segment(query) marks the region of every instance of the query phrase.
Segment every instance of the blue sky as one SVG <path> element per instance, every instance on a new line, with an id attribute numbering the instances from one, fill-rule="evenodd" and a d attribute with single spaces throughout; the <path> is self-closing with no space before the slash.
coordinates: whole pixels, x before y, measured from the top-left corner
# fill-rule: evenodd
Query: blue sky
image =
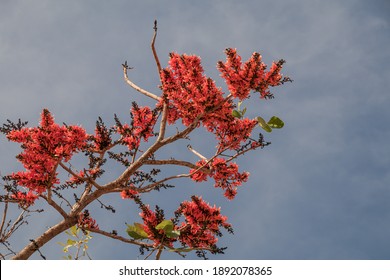
<path id="1" fill-rule="evenodd" d="M 192 194 L 200 194 L 212 204 L 220 205 L 234 227 L 235 234 L 222 236 L 219 245 L 228 247 L 225 255 L 213 256 L 214 259 L 390 259 L 390 253 L 390 109 L 390 48 L 390 3 L 386 1 L 334 1 L 299 0 L 291 1 L 139 1 L 18 1 L 2 0 L 0 12 L 0 121 L 23 119 L 36 126 L 42 108 L 48 108 L 59 123 L 80 124 L 92 133 L 98 115 L 112 125 L 114 114 L 126 119 L 132 101 L 149 105 L 153 104 L 123 83 L 121 65 L 126 59 L 132 67 L 131 79 L 145 89 L 158 93 L 158 77 L 150 47 L 154 18 L 159 22 L 157 49 L 163 66 L 167 64 L 168 52 L 174 52 L 201 55 L 206 74 L 217 80 L 218 85 L 225 87 L 215 67 L 217 61 L 225 59 L 223 50 L 228 47 L 236 48 L 245 60 L 255 51 L 260 52 L 267 64 L 282 58 L 287 61 L 283 73 L 293 78 L 293 83 L 274 89 L 275 100 L 261 101 L 255 96 L 247 105 L 249 115 L 268 117 L 279 115 L 287 124 L 282 130 L 264 135 L 273 145 L 239 159 L 240 168 L 251 173 L 250 179 L 232 202 L 226 201 L 219 190 L 214 189 L 211 182 L 198 186 L 187 180 L 179 180 L 177 189 L 158 192 L 144 199 L 152 205 L 157 203 L 167 207 L 167 215 Z M 124 233 L 125 222 L 139 221 L 137 208 L 116 196 L 110 196 L 104 201 L 117 206 L 118 213 L 113 215 L 97 207 L 89 209 L 102 228 Z M 89 254 L 95 259 L 136 259 L 140 255 L 136 247 L 94 236 Z M 20 229 L 11 241 L 16 251 L 60 218 L 49 211 L 42 215 L 34 215 L 29 226 Z M 0 172 L 6 174 L 21 169 L 14 157 L 19 151 L 18 147 L 0 136 Z M 214 144 L 208 136 L 200 132 L 191 138 L 205 155 L 211 154 Z M 40 250 L 49 258 L 58 259 L 62 257 L 61 247 L 55 243 L 67 238 L 62 235 Z M 162 151 L 167 155 L 187 157 L 186 142 Z M 120 174 L 120 167 L 113 166 L 109 176 Z M 178 258 L 173 254 L 164 254 L 163 259 Z M 172 174 L 178 170 L 168 168 L 167 173 Z"/>

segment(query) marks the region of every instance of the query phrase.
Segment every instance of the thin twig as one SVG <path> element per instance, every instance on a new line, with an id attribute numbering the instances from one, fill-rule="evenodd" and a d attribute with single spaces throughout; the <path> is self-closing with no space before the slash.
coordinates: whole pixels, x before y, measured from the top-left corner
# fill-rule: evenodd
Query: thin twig
<path id="1" fill-rule="evenodd" d="M 43 195 L 41 195 L 39 196 L 46 200 L 48 204 L 54 208 L 58 213 L 59 211 L 59 213 L 63 218 L 67 218 L 68 216 L 68 215 L 57 203 L 47 196 L 47 197 Z"/>
<path id="2" fill-rule="evenodd" d="M 47 189 L 47 194 L 48 192 L 47 199 L 48 203 L 51 204 L 52 200 L 52 193 L 51 188 L 52 182 L 56 174 L 56 171 L 61 160 L 59 159 L 54 167 L 49 179 L 46 189 Z"/>
<path id="3" fill-rule="evenodd" d="M 130 69 L 127 65 L 127 62 L 124 63 L 126 64 L 122 64 L 123 68 L 123 71 L 125 82 L 129 85 L 134 89 L 143 94 L 158 101 L 161 99 L 156 95 L 145 90 L 141 88 L 132 82 L 128 77 L 127 70 Z"/>
<path id="4" fill-rule="evenodd" d="M 156 256 L 156 260 L 160 260 L 162 252 L 164 248 L 164 245 L 162 241 L 158 249 Z"/>
<path id="5" fill-rule="evenodd" d="M 160 124 L 160 128 L 159 135 L 157 141 L 161 141 L 165 136 L 166 127 L 168 114 L 168 101 L 163 97 L 162 101 L 163 101 L 162 115 L 162 119 Z M 155 42 L 157 34 L 157 20 L 155 20 L 154 23 L 154 33 L 151 44 L 151 48 L 154 56 L 158 72 L 160 80 L 161 82 L 161 66 L 157 53 L 155 46 Z"/>
<path id="6" fill-rule="evenodd" d="M 3 214 L 1 225 L 0 230 L 0 235 L 2 235 L 3 231 L 4 224 L 6 219 L 8 208 L 8 201 L 5 201 L 5 204 Z"/>
<path id="7" fill-rule="evenodd" d="M 130 239 L 120 236 L 116 234 L 110 233 L 100 229 L 92 228 L 88 228 L 87 230 L 91 232 L 97 233 L 113 239 L 115 239 L 123 242 L 146 247 L 153 247 L 153 245 L 143 242 Z"/>
<path id="8" fill-rule="evenodd" d="M 180 174 L 172 176 L 163 179 L 154 183 L 153 183 L 141 188 L 139 188 L 136 190 L 140 193 L 144 193 L 149 192 L 154 189 L 159 185 L 167 181 L 175 179 L 190 177 L 192 175 L 190 174 Z"/>
<path id="9" fill-rule="evenodd" d="M 206 160 L 208 159 L 201 154 L 195 150 L 193 149 L 191 145 L 187 145 L 187 148 L 192 152 L 199 157 L 204 160 Z"/>
<path id="10" fill-rule="evenodd" d="M 61 162 L 58 164 L 66 171 L 72 175 L 79 180 L 84 181 L 82 182 L 87 182 L 91 184 L 97 188 L 97 189 L 101 189 L 102 188 L 95 180 L 88 176 L 87 177 L 87 178 L 82 177 L 77 174 L 70 168 L 69 168 Z"/>
<path id="11" fill-rule="evenodd" d="M 155 49 L 155 42 L 157 34 L 157 20 L 155 20 L 154 23 L 154 34 L 152 39 L 151 46 L 156 63 L 159 75 L 160 77 L 161 69 L 161 65 L 159 61 L 159 59 L 157 53 Z"/>
<path id="12" fill-rule="evenodd" d="M 144 161 L 144 164 L 149 165 L 175 165 L 188 167 L 194 169 L 198 169 L 196 168 L 200 167 L 190 162 L 172 159 L 168 159 L 170 160 L 148 160 Z M 211 173 L 210 172 L 210 170 L 206 168 L 203 168 L 201 171 L 207 174 Z M 203 159 L 207 160 L 206 158 Z"/>
<path id="13" fill-rule="evenodd" d="M 145 260 L 147 260 L 156 250 L 157 249 L 153 249 L 144 259 Z"/>
<path id="14" fill-rule="evenodd" d="M 2 242 L 6 241 L 22 224 L 26 223 L 26 221 L 23 221 L 24 217 L 24 212 L 25 214 L 26 210 L 23 210 L 18 217 L 13 223 L 11 227 L 8 230 L 8 232 L 3 234 L 3 232 L 1 232 L 1 238 Z M 10 222 L 9 222 L 6 228 L 8 228 L 10 224 Z"/>

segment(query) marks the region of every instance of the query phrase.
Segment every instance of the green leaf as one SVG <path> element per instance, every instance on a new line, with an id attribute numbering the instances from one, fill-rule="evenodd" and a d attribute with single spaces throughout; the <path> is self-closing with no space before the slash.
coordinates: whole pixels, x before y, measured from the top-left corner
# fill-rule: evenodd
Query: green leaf
<path id="1" fill-rule="evenodd" d="M 241 105 L 243 101 L 239 101 L 237 105 L 238 111 L 241 111 L 241 108 L 240 110 L 241 106 Z"/>
<path id="2" fill-rule="evenodd" d="M 78 232 L 77 226 L 75 225 L 70 228 L 71 233 L 73 236 L 77 236 Z"/>
<path id="3" fill-rule="evenodd" d="M 166 232 L 166 236 L 169 238 L 178 238 L 180 235 L 180 231 L 176 230 L 173 230 L 169 232 Z"/>
<path id="4" fill-rule="evenodd" d="M 268 121 L 268 125 L 273 128 L 279 129 L 283 127 L 284 126 L 284 122 L 279 118 L 275 116 L 274 116 Z"/>
<path id="5" fill-rule="evenodd" d="M 67 240 L 67 245 L 74 246 L 77 242 L 77 241 L 70 239 Z"/>
<path id="6" fill-rule="evenodd" d="M 270 133 L 272 130 L 272 128 L 267 124 L 263 118 L 259 117 L 257 117 L 257 119 L 259 126 L 263 128 L 265 131 Z"/>
<path id="7" fill-rule="evenodd" d="M 165 233 L 170 232 L 172 232 L 174 225 L 173 227 L 173 222 L 170 220 L 163 220 L 162 222 L 158 224 L 155 228 L 158 230 L 161 230 L 162 229 Z"/>
<path id="8" fill-rule="evenodd" d="M 240 112 L 236 110 L 233 110 L 232 115 L 237 118 L 241 118 L 242 116 Z"/>
<path id="9" fill-rule="evenodd" d="M 241 113 L 243 117 L 244 116 L 247 110 L 246 106 L 242 111 Z"/>
<path id="10" fill-rule="evenodd" d="M 144 239 L 148 238 L 148 234 L 144 231 L 143 226 L 143 225 L 138 223 L 134 223 L 134 225 L 128 225 L 126 231 L 130 237 L 134 238 L 135 239 Z"/>
<path id="11" fill-rule="evenodd" d="M 70 245 L 68 245 L 63 248 L 63 252 L 67 253 L 68 252 L 70 247 L 73 247 Z"/>

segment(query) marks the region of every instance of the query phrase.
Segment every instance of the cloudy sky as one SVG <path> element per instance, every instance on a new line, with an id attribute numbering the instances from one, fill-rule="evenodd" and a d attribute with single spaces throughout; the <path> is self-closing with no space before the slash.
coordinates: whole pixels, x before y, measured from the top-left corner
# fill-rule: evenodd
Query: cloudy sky
<path id="1" fill-rule="evenodd" d="M 218 86 L 225 87 L 215 67 L 217 61 L 225 59 L 223 50 L 228 47 L 236 48 L 245 61 L 254 51 L 260 52 L 267 65 L 283 57 L 287 62 L 283 71 L 295 81 L 274 89 L 275 100 L 262 101 L 254 95 L 248 107 L 248 115 L 268 117 L 279 115 L 287 125 L 281 130 L 265 135 L 272 145 L 263 150 L 249 154 L 239 160 L 240 168 L 251 173 L 250 179 L 233 201 L 226 201 L 219 190 L 213 188 L 212 181 L 198 186 L 187 180 L 179 181 L 176 189 L 163 191 L 144 199 L 152 206 L 158 204 L 167 207 L 167 216 L 192 194 L 202 194 L 205 200 L 221 206 L 223 214 L 227 215 L 235 230 L 235 235 L 225 234 L 219 241 L 219 245 L 228 247 L 225 254 L 211 257 L 215 259 L 390 259 L 390 253 L 390 82 L 390 2 L 377 0 L 318 1 L 314 0 L 271 1 L 265 0 L 235 1 L 22 1 L 0 0 L 0 121 L 23 119 L 36 126 L 41 110 L 46 107 L 53 113 L 58 123 L 79 124 L 92 133 L 98 115 L 112 125 L 114 113 L 126 120 L 132 101 L 149 105 L 153 104 L 123 83 L 121 65 L 126 59 L 132 67 L 131 80 L 148 90 L 158 94 L 158 76 L 150 48 L 153 22 L 157 18 L 159 25 L 157 48 L 163 67 L 166 63 L 170 51 L 201 55 L 206 74 L 217 80 Z M 96 206 L 89 210 L 102 229 L 114 229 L 124 234 L 125 224 L 139 221 L 137 208 L 115 195 L 102 201 L 115 205 L 118 211 L 114 216 Z M 91 242 L 90 254 L 93 259 L 141 259 L 137 247 L 95 236 Z M 59 220 L 57 213 L 49 211 L 42 215 L 34 215 L 30 224 L 20 229 L 11 241 L 16 251 Z M 14 157 L 19 150 L 16 144 L 7 142 L 4 136 L 0 136 L 0 170 L 2 175 L 21 169 Z M 41 249 L 47 258 L 59 259 L 64 255 L 56 241 L 65 241 L 67 237 L 63 234 Z M 193 136 L 194 146 L 206 154 L 212 154 L 214 143 L 200 132 Z M 169 148 L 165 152 L 178 158 L 188 156 L 185 144 Z M 123 171 L 117 165 L 108 172 L 113 177 Z M 164 259 L 179 258 L 174 254 L 166 253 Z M 175 169 L 166 169 L 167 174 L 175 173 Z"/>

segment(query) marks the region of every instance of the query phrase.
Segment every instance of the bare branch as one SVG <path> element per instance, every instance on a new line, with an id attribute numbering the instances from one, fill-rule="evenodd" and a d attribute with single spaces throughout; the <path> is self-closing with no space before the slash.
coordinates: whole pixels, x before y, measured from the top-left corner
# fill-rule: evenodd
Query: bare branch
<path id="1" fill-rule="evenodd" d="M 68 214 L 55 202 L 50 198 L 49 200 L 49 194 L 47 197 L 43 195 L 41 195 L 39 196 L 46 200 L 48 204 L 54 208 L 58 212 L 60 213 L 63 218 L 67 218 L 68 216 Z"/>
<path id="2" fill-rule="evenodd" d="M 73 176 L 79 180 L 90 183 L 91 184 L 97 188 L 97 189 L 101 189 L 102 188 L 95 180 L 88 176 L 87 177 L 87 178 L 82 177 L 77 174 L 70 168 L 69 168 L 61 162 L 58 164 L 66 171 Z"/>
<path id="3" fill-rule="evenodd" d="M 91 229 L 89 228 L 85 230 L 87 230 L 91 232 L 97 233 L 113 239 L 115 239 L 123 242 L 141 246 L 148 247 L 152 248 L 153 246 L 154 245 L 150 244 L 143 242 L 138 241 L 131 239 L 125 238 L 116 234 L 111 233 L 104 231 L 100 229 Z"/>
<path id="4" fill-rule="evenodd" d="M 160 128 L 159 135 L 157 140 L 158 142 L 164 139 L 165 135 L 167 120 L 168 112 L 168 108 L 167 101 L 164 100 L 163 102 L 162 119 L 160 124 Z"/>
<path id="5" fill-rule="evenodd" d="M 156 257 L 155 259 L 158 260 L 160 260 L 161 255 L 164 248 L 164 245 L 162 241 L 159 247 L 157 252 Z"/>
<path id="6" fill-rule="evenodd" d="M 159 185 L 167 181 L 180 178 L 185 178 L 191 176 L 191 174 L 177 174 L 179 175 L 175 175 L 168 177 L 167 177 L 161 180 L 154 183 L 153 183 L 141 188 L 139 188 L 136 190 L 140 193 L 144 193 L 149 192 L 156 188 Z"/>
<path id="7" fill-rule="evenodd" d="M 143 94 L 149 97 L 158 101 L 160 100 L 160 97 L 141 88 L 132 82 L 128 77 L 127 70 L 130 68 L 127 66 L 127 62 L 124 62 L 126 63 L 121 66 L 123 66 L 123 70 L 125 82 L 129 85 L 134 89 Z"/>
<path id="8" fill-rule="evenodd" d="M 59 164 L 61 160 L 59 159 L 54 167 L 49 179 L 46 189 L 47 191 L 47 199 L 45 198 L 50 205 L 54 207 L 54 208 L 58 210 L 56 207 L 57 206 L 60 208 L 53 200 L 52 202 L 52 187 L 51 189 L 52 182 L 56 174 L 57 169 Z M 61 211 L 59 211 L 61 214 L 62 215 Z"/>
<path id="9" fill-rule="evenodd" d="M 146 160 L 144 163 L 144 164 L 149 165 L 175 165 L 188 167 L 194 169 L 198 169 L 199 166 L 196 165 L 190 162 L 172 159 L 168 159 L 170 160 Z M 211 173 L 210 172 L 210 170 L 206 168 L 202 168 L 201 171 L 207 174 Z M 206 158 L 203 159 L 207 160 Z"/>
<path id="10" fill-rule="evenodd" d="M 0 232 L 1 236 L 1 242 L 4 243 L 20 226 L 27 222 L 22 220 L 25 218 L 24 214 L 25 214 L 27 210 L 23 210 L 18 217 L 13 223 L 11 227 L 7 230 L 11 223 L 11 221 L 9 221 L 5 229 L 2 228 L 2 231 Z M 5 219 L 5 215 L 4 214 L 3 219 Z M 6 231 L 8 232 L 5 232 Z"/>
<path id="11" fill-rule="evenodd" d="M 159 60 L 155 47 L 155 41 L 157 34 L 157 20 L 155 20 L 154 23 L 154 34 L 152 39 L 151 46 L 156 63 L 159 75 L 160 77 L 161 69 L 161 65 L 159 61 Z"/>
<path id="12" fill-rule="evenodd" d="M 26 246 L 17 254 L 11 259 L 17 260 L 20 260 L 27 259 L 40 248 L 45 244 L 48 242 L 57 235 L 71 227 L 77 223 L 77 217 L 75 216 L 73 217 L 67 217 L 69 218 L 63 220 L 54 226 L 50 228 L 44 233 L 36 239 L 32 239 L 33 241 Z"/>
<path id="13" fill-rule="evenodd" d="M 207 160 L 207 158 L 200 154 L 200 153 L 193 149 L 191 145 L 187 145 L 187 148 L 192 152 L 199 157 L 204 160 Z"/>
<path id="14" fill-rule="evenodd" d="M 8 208 L 8 201 L 5 201 L 5 204 L 3 214 L 1 225 L 0 229 L 0 233 L 2 236 L 5 221 L 6 219 Z"/>

